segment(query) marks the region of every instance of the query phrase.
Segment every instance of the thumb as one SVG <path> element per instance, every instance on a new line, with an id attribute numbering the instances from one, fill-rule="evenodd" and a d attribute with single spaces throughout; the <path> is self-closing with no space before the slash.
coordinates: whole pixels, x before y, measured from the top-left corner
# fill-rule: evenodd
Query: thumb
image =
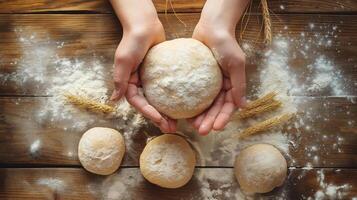
<path id="1" fill-rule="evenodd" d="M 110 100 L 115 101 L 119 100 L 119 99 L 125 95 L 127 89 L 131 71 L 133 67 L 130 62 L 130 58 L 122 56 L 116 56 L 115 58 L 113 75 L 114 85 L 114 90 Z"/>

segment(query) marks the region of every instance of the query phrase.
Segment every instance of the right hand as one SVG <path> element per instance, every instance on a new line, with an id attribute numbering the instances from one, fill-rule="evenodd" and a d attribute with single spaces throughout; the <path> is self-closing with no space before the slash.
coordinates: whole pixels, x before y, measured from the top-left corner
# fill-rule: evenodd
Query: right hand
<path id="1" fill-rule="evenodd" d="M 161 42 L 165 41 L 165 33 L 161 22 L 158 20 L 153 23 L 145 25 L 138 25 L 133 28 L 123 31 L 123 36 L 121 41 L 115 52 L 113 77 L 115 89 L 110 99 L 113 101 L 117 101 L 125 95 L 128 102 L 146 117 L 148 118 L 164 132 L 176 132 L 176 121 L 169 118 L 161 114 L 152 106 L 148 102 L 144 96 L 139 90 L 140 84 L 140 80 L 138 74 L 138 67 L 144 58 L 149 48 Z"/>
<path id="2" fill-rule="evenodd" d="M 234 30 L 230 31 L 221 27 L 217 28 L 217 23 L 211 22 L 207 23 L 203 22 L 199 22 L 195 29 L 192 37 L 202 42 L 211 49 L 222 70 L 224 79 L 221 91 L 210 108 L 201 114 L 189 120 L 194 128 L 197 129 L 199 134 L 206 135 L 212 130 L 222 130 L 228 123 L 235 109 L 239 107 L 244 107 L 246 102 L 245 97 L 246 82 L 245 73 L 245 55 L 236 40 Z"/>

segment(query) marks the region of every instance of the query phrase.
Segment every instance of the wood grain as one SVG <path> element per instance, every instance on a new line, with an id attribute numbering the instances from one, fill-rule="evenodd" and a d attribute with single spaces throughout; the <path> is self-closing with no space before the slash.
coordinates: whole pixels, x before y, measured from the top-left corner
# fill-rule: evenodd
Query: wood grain
<path id="1" fill-rule="evenodd" d="M 3 199 L 103 199 L 110 199 L 114 197 L 116 199 L 145 199 L 149 200 L 153 199 L 207 199 L 208 192 L 216 191 L 213 196 L 218 199 L 236 199 L 238 195 L 239 187 L 233 175 L 233 169 L 229 168 L 222 169 L 218 168 L 201 168 L 195 170 L 195 174 L 191 181 L 182 188 L 174 189 L 166 189 L 158 187 L 148 182 L 142 178 L 139 169 L 135 168 L 121 168 L 116 174 L 109 176 L 100 176 L 91 174 L 81 169 L 60 168 L 52 169 L 26 169 L 20 168 L 16 169 L 6 168 L 2 168 L 0 172 L 1 181 L 0 186 L 0 198 Z M 321 172 L 325 175 L 324 183 L 340 186 L 349 183 L 350 188 L 346 190 L 343 199 L 350 199 L 357 195 L 357 181 L 352 178 L 357 176 L 357 170 L 347 169 L 338 170 L 330 169 L 319 170 L 319 169 L 308 170 L 296 169 L 290 169 L 288 177 L 283 186 L 269 193 L 262 195 L 256 195 L 255 198 L 274 199 L 280 197 L 284 199 L 303 199 L 309 197 L 313 197 L 316 192 L 320 190 L 319 175 Z M 209 177 L 208 181 L 205 181 L 206 185 L 202 185 L 202 178 L 197 177 Z M 224 183 L 227 187 L 221 187 Z M 205 191 L 201 188 L 209 188 Z"/>
<path id="2" fill-rule="evenodd" d="M 44 104 L 50 97 L 37 98 L 27 97 L 23 98 L 0 98 L 0 165 L 49 166 L 79 166 L 79 162 L 77 156 L 77 146 L 80 138 L 84 131 L 68 130 L 63 130 L 63 125 L 69 125 L 58 121 L 43 121 L 38 118 L 39 111 L 45 109 Z M 357 125 L 354 119 L 357 119 L 357 104 L 352 103 L 350 99 L 342 98 L 319 98 L 299 97 L 303 102 L 298 109 L 301 115 L 306 117 L 301 117 L 305 125 L 298 129 L 285 130 L 290 134 L 290 150 L 288 160 L 290 166 L 301 167 L 305 166 L 309 163 L 316 167 L 353 167 L 357 166 Z M 125 158 L 123 162 L 123 166 L 138 166 L 139 155 L 144 147 L 147 139 L 143 131 L 145 131 L 152 136 L 160 134 L 160 131 L 150 126 L 143 129 L 136 134 L 126 137 L 127 146 L 127 150 Z M 221 143 L 215 146 L 205 145 L 203 137 L 201 140 L 200 147 L 202 152 L 213 152 L 206 154 L 206 166 L 233 166 L 233 157 L 235 152 L 232 154 L 223 153 L 221 147 Z M 117 128 L 117 121 L 105 120 L 98 120 L 92 125 L 88 125 L 88 129 L 95 126 L 101 126 Z M 40 145 L 37 151 L 31 151 L 31 146 L 36 140 L 40 140 Z M 196 134 L 187 129 L 188 125 L 184 125 L 181 129 L 191 137 Z M 316 151 L 312 150 L 313 146 L 319 150 Z M 197 166 L 202 165 L 198 161 Z M 318 159 L 314 159 L 315 155 Z"/>
<path id="3" fill-rule="evenodd" d="M 112 13 L 113 11 L 108 0 L 64 0 L 60 1 L 40 0 L 28 0 L 24 1 L 18 0 L 14 0 L 10 1 L 6 0 L 0 0 L 0 13 L 30 13 L 53 12 L 83 12 L 106 13 Z M 349 13 L 357 11 L 357 5 L 356 1 L 352 0 L 335 1 L 331 0 L 287 0 L 269 0 L 268 2 L 270 10 L 274 13 Z M 176 12 L 200 12 L 206 0 L 172 0 L 172 4 Z M 153 1 L 158 12 L 165 12 L 166 6 L 166 0 L 153 0 Z M 260 0 L 253 0 L 252 12 L 260 12 Z M 170 4 L 167 4 L 168 11 L 172 12 Z"/>
<path id="4" fill-rule="evenodd" d="M 4 47 L 0 49 L 0 73 L 5 76 L 35 64 L 27 61 L 28 57 L 32 58 L 42 56 L 35 53 L 42 48 L 52 52 L 60 57 L 83 60 L 89 62 L 95 58 L 100 60 L 109 73 L 113 63 L 113 56 L 115 49 L 121 38 L 121 30 L 120 25 L 115 17 L 110 15 L 96 14 L 79 15 L 59 14 L 54 15 L 46 14 L 16 14 L 12 15 L 0 15 L 0 46 Z M 357 95 L 357 89 L 354 85 L 357 78 L 357 66 L 355 62 L 355 56 L 357 52 L 357 18 L 349 15 L 278 15 L 273 20 L 274 36 L 282 35 L 296 41 L 291 43 L 291 58 L 288 63 L 293 71 L 294 69 L 302 84 L 308 72 L 306 66 L 322 55 L 332 61 L 345 79 L 346 92 L 340 95 Z M 259 41 L 260 24 L 259 15 L 251 18 L 249 25 L 240 43 L 250 44 L 250 51 L 246 52 L 248 56 L 247 74 L 249 91 L 258 84 L 257 69 L 257 63 L 262 63 L 263 46 Z M 163 15 L 159 15 L 165 27 L 167 38 L 172 39 L 178 37 L 190 37 L 199 17 L 197 13 L 179 14 L 180 19 L 185 22 L 186 26 L 180 23 L 173 15 L 169 15 L 167 19 Z M 5 78 L 0 76 L 0 95 L 5 96 L 19 95 L 36 96 L 42 96 L 47 95 L 45 91 L 46 85 L 35 83 L 17 84 L 11 81 L 5 81 Z M 52 60 L 44 66 L 43 80 L 51 80 L 56 74 L 53 70 Z M 324 39 L 324 43 L 331 41 L 331 45 L 320 46 L 308 39 L 317 40 L 314 35 L 319 34 L 325 35 L 334 31 L 334 35 L 329 35 Z M 296 94 L 317 96 L 322 95 L 331 96 L 331 90 L 318 93 L 309 92 Z M 300 46 L 306 44 L 310 49 L 303 56 L 299 50 Z M 21 42 L 21 38 L 29 38 L 34 36 L 33 43 L 28 44 Z M 112 87 L 110 75 L 108 73 L 108 87 Z M 313 30 L 308 25 L 313 23 L 315 27 Z M 238 37 L 240 27 L 239 25 L 236 32 Z M 60 49 L 56 47 L 63 44 Z"/>

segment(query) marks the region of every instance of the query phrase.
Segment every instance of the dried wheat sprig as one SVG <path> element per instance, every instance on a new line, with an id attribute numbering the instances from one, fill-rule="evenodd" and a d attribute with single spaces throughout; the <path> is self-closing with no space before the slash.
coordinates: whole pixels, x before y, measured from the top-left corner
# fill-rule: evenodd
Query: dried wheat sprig
<path id="1" fill-rule="evenodd" d="M 233 116 L 233 120 L 236 119 L 242 119 L 257 115 L 262 113 L 274 110 L 278 108 L 282 105 L 282 103 L 281 101 L 273 100 L 268 102 L 266 103 L 268 104 L 264 104 L 260 106 L 250 109 L 244 109 L 241 111 L 240 111 Z"/>
<path id="2" fill-rule="evenodd" d="M 251 10 L 253 1 L 250 1 L 250 3 L 247 8 L 246 8 L 244 13 L 241 19 L 241 23 L 239 24 L 241 24 L 240 33 L 239 37 L 240 41 L 243 41 L 243 36 L 249 22 Z M 245 19 L 246 16 L 248 16 L 246 21 L 245 23 L 244 23 Z M 243 22 L 244 24 L 244 25 L 243 27 Z"/>
<path id="3" fill-rule="evenodd" d="M 66 97 L 66 101 L 83 109 L 87 109 L 93 112 L 102 113 L 106 113 L 104 114 L 116 112 L 115 111 L 115 108 L 111 106 L 104 104 L 98 102 L 87 98 L 85 97 L 69 94 L 68 93 L 63 95 Z"/>
<path id="4" fill-rule="evenodd" d="M 278 116 L 274 117 L 258 123 L 242 131 L 239 135 L 235 135 L 234 137 L 238 136 L 239 138 L 243 138 L 256 134 L 260 132 L 266 131 L 276 126 L 286 122 L 290 120 L 293 116 L 292 112 L 287 114 L 285 114 Z"/>
<path id="5" fill-rule="evenodd" d="M 246 110 L 261 106 L 265 104 L 267 104 L 275 99 L 273 98 L 278 94 L 275 92 L 270 92 L 268 93 L 262 97 L 256 100 L 250 102 L 246 105 L 244 109 L 246 109 Z"/>
<path id="6" fill-rule="evenodd" d="M 267 0 L 261 0 L 262 7 L 262 11 L 264 24 L 264 41 L 266 44 L 270 44 L 272 40 L 271 20 L 270 18 L 269 9 L 267 2 Z"/>

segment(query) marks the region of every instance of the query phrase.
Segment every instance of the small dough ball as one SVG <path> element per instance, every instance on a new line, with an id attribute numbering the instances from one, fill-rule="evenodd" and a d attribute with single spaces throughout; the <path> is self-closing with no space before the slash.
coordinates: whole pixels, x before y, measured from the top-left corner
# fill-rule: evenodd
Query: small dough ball
<path id="1" fill-rule="evenodd" d="M 235 174 L 238 181 L 241 187 L 245 192 L 250 193 L 264 193 L 272 191 L 274 188 L 282 185 L 287 175 L 287 163 L 285 159 L 278 149 L 271 145 L 267 144 L 255 144 L 241 151 L 239 155 L 237 156 L 235 164 Z"/>
<path id="2" fill-rule="evenodd" d="M 152 105 L 159 111 L 174 119 L 191 118 L 201 113 L 212 104 L 213 101 L 220 91 L 222 86 L 222 74 L 218 64 L 209 48 L 199 41 L 191 38 L 181 38 L 163 42 L 151 48 L 147 54 L 143 62 L 140 73 L 144 94 L 151 105 Z"/>
<path id="3" fill-rule="evenodd" d="M 150 182 L 165 188 L 178 188 L 186 184 L 190 180 L 193 175 L 196 161 L 194 152 L 186 140 L 179 136 L 172 134 L 166 134 L 155 138 L 148 143 L 145 147 L 140 157 L 140 169 L 143 176 Z"/>
<path id="4" fill-rule="evenodd" d="M 78 156 L 81 163 L 84 168 L 89 171 L 93 173 L 103 175 L 107 175 L 111 174 L 117 170 L 120 165 L 125 152 L 125 145 L 124 140 L 121 134 L 117 131 L 113 129 L 109 128 L 99 127 L 94 128 L 90 129 L 83 134 L 79 142 L 78 151 Z"/>

